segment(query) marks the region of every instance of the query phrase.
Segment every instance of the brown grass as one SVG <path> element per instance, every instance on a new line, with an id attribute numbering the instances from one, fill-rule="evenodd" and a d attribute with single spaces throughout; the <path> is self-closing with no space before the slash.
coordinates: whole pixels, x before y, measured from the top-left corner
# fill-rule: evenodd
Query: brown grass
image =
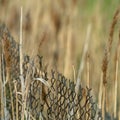
<path id="1" fill-rule="evenodd" d="M 120 45 L 120 29 L 119 31 L 119 39 L 118 44 L 115 55 L 115 75 L 114 88 L 114 118 L 118 117 L 117 116 L 117 108 L 118 110 L 117 105 L 117 99 L 118 93 L 117 95 L 118 87 L 118 67 L 119 59 Z"/>
<path id="2" fill-rule="evenodd" d="M 102 64 L 102 69 L 103 79 L 102 77 L 103 83 L 102 84 L 103 86 L 100 91 L 102 91 L 102 111 L 103 119 L 105 119 L 106 103 L 107 105 L 106 100 L 106 95 L 107 91 L 106 90 L 106 86 L 108 81 L 107 80 L 107 75 L 108 65 L 110 58 L 110 54 L 113 41 L 113 37 L 115 29 L 115 27 L 117 23 L 119 15 L 120 9 L 120 8 L 118 8 L 114 15 L 112 23 L 110 29 L 108 41 L 105 51 Z"/>
<path id="3" fill-rule="evenodd" d="M 114 35 L 116 27 L 116 25 L 119 21 L 119 16 L 120 8 L 117 9 L 112 20 L 111 27 L 107 15 L 105 19 L 103 13 L 100 11 L 102 2 L 98 2 L 95 8 L 93 8 L 93 13 L 89 14 L 84 14 L 84 7 L 87 2 L 74 0 L 67 2 L 63 0 L 59 1 L 47 1 L 37 0 L 36 3 L 33 1 L 29 2 L 28 0 L 25 1 L 23 0 L 19 2 L 14 0 L 14 5 L 10 0 L 7 4 L 6 0 L 1 0 L 0 10 L 1 16 L 0 21 L 4 21 L 8 26 L 11 32 L 18 42 L 19 30 L 19 19 L 20 13 L 19 11 L 20 5 L 23 5 L 23 53 L 27 53 L 33 57 L 37 53 L 44 56 L 45 63 L 48 65 L 48 69 L 54 68 L 65 75 L 66 77 L 70 78 L 74 77 L 74 81 L 79 78 L 80 78 L 77 84 L 80 85 L 82 80 L 82 85 L 86 85 L 92 87 L 95 94 L 96 100 L 98 97 L 98 104 L 99 108 L 103 109 L 102 111 L 104 116 L 105 111 L 110 113 L 114 113 L 114 117 L 118 116 L 119 103 L 118 100 L 120 96 L 118 94 L 120 90 L 117 84 L 119 84 L 119 76 L 118 72 L 119 68 L 118 64 L 119 62 L 119 45 L 115 48 L 114 47 L 113 38 L 118 39 Z M 86 28 L 88 28 L 88 23 L 91 23 L 92 27 L 92 32 L 87 37 L 92 40 L 90 43 L 85 43 L 85 45 L 89 44 L 89 48 L 84 56 L 90 51 L 90 59 L 88 54 L 87 59 L 81 55 L 83 55 L 85 50 L 81 51 L 84 45 L 85 37 L 87 40 Z M 7 67 L 7 82 L 11 76 L 9 75 L 10 71 L 11 57 L 8 51 L 9 47 L 10 47 L 9 43 L 3 43 L 5 44 L 4 48 L 5 56 L 6 61 L 8 61 L 6 65 Z M 102 68 L 100 67 L 101 63 L 104 41 L 103 36 L 104 36 L 106 40 L 108 26 L 110 26 L 109 36 L 105 50 L 102 62 Z M 113 67 L 109 72 L 109 68 L 114 66 L 114 64 L 110 64 L 110 61 L 112 61 L 111 52 L 115 49 L 115 71 Z M 113 94 L 114 103 L 111 105 L 107 97 L 111 95 L 109 94 Z M 108 81 L 109 73 L 111 76 L 115 76 L 115 80 L 111 79 L 111 77 Z M 109 106 L 114 106 L 114 112 L 112 108 L 107 106 Z M 0 89 L 3 90 L 2 83 Z M 7 40 L 5 35 L 3 39 Z M 74 69 L 71 68 L 74 63 Z M 79 73 L 78 74 L 77 78 L 75 73 Z M 75 47 L 72 46 L 74 42 Z M 111 89 L 114 91 L 111 93 Z M 3 101 L 2 97 L 0 101 Z M 3 107 L 1 104 L 1 110 Z M 2 40 L 4 42 L 8 42 L 6 41 Z M 100 68 L 102 69 L 100 72 Z M 92 64 L 91 60 L 92 57 Z"/>
<path id="4" fill-rule="evenodd" d="M 10 79 L 10 73 L 9 75 L 11 67 L 11 65 L 10 67 L 11 63 L 11 55 L 9 51 L 11 46 L 10 45 L 9 41 L 7 37 L 6 33 L 4 33 L 2 41 L 3 48 L 5 60 L 6 62 L 6 75 L 7 73 L 6 81 L 7 83 Z"/>

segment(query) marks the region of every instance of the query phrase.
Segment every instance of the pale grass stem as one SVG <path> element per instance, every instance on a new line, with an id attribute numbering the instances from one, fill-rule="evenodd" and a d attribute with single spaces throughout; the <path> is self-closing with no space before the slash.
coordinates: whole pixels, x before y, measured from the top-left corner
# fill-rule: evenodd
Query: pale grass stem
<path id="1" fill-rule="evenodd" d="M 22 64 L 23 61 L 22 58 L 23 60 L 22 55 L 22 37 L 23 39 L 22 33 L 22 29 L 23 19 L 22 21 L 23 17 L 23 7 L 21 7 L 21 11 L 20 20 L 20 47 L 19 45 L 20 49 L 20 75 L 24 74 L 23 73 Z"/>
<path id="2" fill-rule="evenodd" d="M 41 78 L 34 78 L 34 80 L 38 80 L 39 81 L 49 88 L 50 88 L 50 85 L 45 79 Z"/>
<path id="3" fill-rule="evenodd" d="M 73 81 L 76 82 L 76 76 L 75 67 L 76 66 L 72 65 L 73 71 Z"/>
<path id="4" fill-rule="evenodd" d="M 22 109 L 21 120 L 24 120 L 25 118 L 25 98 L 24 100 L 25 96 L 24 94 L 25 90 L 25 85 L 23 75 L 22 62 L 23 64 L 23 58 L 22 54 L 23 56 L 22 49 L 22 36 L 23 38 L 22 34 L 22 30 L 23 18 L 23 7 L 21 7 L 21 9 L 20 13 L 21 11 L 20 16 L 20 44 L 19 49 L 20 51 L 19 55 L 20 53 L 20 76 L 21 84 L 22 98 L 23 106 L 22 104 Z"/>
<path id="5" fill-rule="evenodd" d="M 117 49 L 115 55 L 115 75 L 114 88 L 114 117 L 116 120 L 117 114 L 117 96 L 118 82 L 118 63 L 119 59 L 120 45 L 120 30 L 119 33 L 119 40 Z"/>
<path id="6" fill-rule="evenodd" d="M 85 55 L 87 54 L 89 42 L 90 40 L 91 29 L 92 27 L 90 23 L 87 28 L 86 37 L 84 45 L 83 52 L 81 60 L 79 67 L 77 79 L 76 85 L 76 89 L 75 87 L 77 94 L 78 92 L 79 86 L 81 82 L 81 78 L 82 72 L 84 68 L 85 60 Z"/>
<path id="7" fill-rule="evenodd" d="M 72 29 L 70 28 L 70 24 L 68 27 L 67 38 L 67 43 L 66 54 L 65 61 L 64 74 L 65 76 L 70 77 L 70 73 L 71 75 L 70 71 L 71 73 L 70 68 L 69 70 L 71 63 L 71 52 L 72 44 L 71 46 L 72 42 Z"/>
<path id="8" fill-rule="evenodd" d="M 17 88 L 17 84 L 15 80 L 14 85 L 15 91 L 16 103 L 16 120 L 18 120 L 18 101 Z"/>
<path id="9" fill-rule="evenodd" d="M 105 106 L 106 96 L 106 86 L 104 84 L 103 86 L 102 90 L 103 88 L 102 101 L 102 116 L 103 120 L 105 120 L 105 108 L 106 110 Z"/>
<path id="10" fill-rule="evenodd" d="M 99 91 L 98 102 L 98 106 L 100 110 L 102 107 L 102 92 L 103 88 L 102 90 L 103 86 L 103 72 L 101 72 L 100 84 Z"/>
<path id="11" fill-rule="evenodd" d="M 90 56 L 88 52 L 87 54 L 87 86 L 89 89 L 90 85 Z"/>
<path id="12" fill-rule="evenodd" d="M 87 64 L 86 62 L 87 66 L 87 76 L 86 74 L 87 78 L 86 84 L 89 89 L 90 87 L 90 55 L 88 51 L 86 55 L 87 55 L 86 58 L 87 56 L 86 60 L 87 58 Z M 89 116 L 87 114 L 86 116 L 86 120 L 88 120 Z M 91 108 L 90 107 L 90 105 L 87 105 L 87 109 Z M 88 113 L 91 114 L 91 113 L 92 112 Z"/>

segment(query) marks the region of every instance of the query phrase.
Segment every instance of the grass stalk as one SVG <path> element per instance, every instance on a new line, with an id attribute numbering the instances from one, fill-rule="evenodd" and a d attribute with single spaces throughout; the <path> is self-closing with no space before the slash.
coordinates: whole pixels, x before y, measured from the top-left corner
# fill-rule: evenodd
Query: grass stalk
<path id="1" fill-rule="evenodd" d="M 3 89 L 3 102 L 2 100 L 3 106 L 3 113 L 4 113 L 3 117 L 5 120 L 7 116 L 6 105 L 6 88 L 5 84 L 6 82 L 5 77 L 5 73 L 4 72 L 5 70 L 4 65 L 4 61 L 3 60 L 4 58 L 2 53 L 2 72 L 3 70 L 2 75 L 3 85 L 2 83 L 3 87 L 2 85 Z"/>
<path id="2" fill-rule="evenodd" d="M 105 120 L 105 108 L 106 110 L 105 106 L 106 96 L 106 87 L 107 86 L 103 85 L 103 89 L 102 100 L 102 119 Z"/>
<path id="3" fill-rule="evenodd" d="M 4 119 L 4 102 L 2 101 L 4 101 L 3 97 L 4 99 L 3 92 L 4 91 L 3 88 L 4 85 L 2 83 L 2 79 L 1 79 L 0 83 L 1 87 L 0 85 L 1 91 L 1 97 L 0 95 L 1 99 L 1 104 L 0 102 L 1 108 L 1 119 L 5 120 Z"/>
<path id="4" fill-rule="evenodd" d="M 17 84 L 18 83 L 14 82 L 15 93 L 16 97 L 16 120 L 18 120 L 18 102 L 17 89 Z"/>
<path id="5" fill-rule="evenodd" d="M 79 67 L 77 79 L 76 86 L 76 92 L 78 92 L 79 86 L 81 82 L 81 77 L 84 66 L 85 58 L 85 56 L 88 50 L 89 40 L 90 40 L 91 28 L 91 24 L 89 24 L 87 30 L 86 37 L 84 45 L 82 57 Z"/>
<path id="6" fill-rule="evenodd" d="M 108 65 L 110 57 L 111 48 L 112 46 L 113 38 L 115 27 L 117 23 L 119 15 L 120 9 L 120 8 L 118 8 L 115 13 L 113 19 L 110 29 L 108 41 L 107 46 L 106 46 L 103 59 L 102 64 L 103 79 L 103 83 L 102 84 L 103 88 L 102 95 L 103 99 L 102 97 L 102 114 L 104 120 L 106 107 L 105 100 L 106 102 L 106 91 L 107 79 L 107 75 Z"/>
<path id="7" fill-rule="evenodd" d="M 87 86 L 89 89 L 90 85 L 90 57 L 88 52 L 87 57 Z"/>
<path id="8" fill-rule="evenodd" d="M 11 87 L 10 82 L 7 84 L 9 84 L 10 94 L 11 103 L 12 111 L 12 119 L 15 120 L 15 119 L 14 106 L 13 99 Z"/>
<path id="9" fill-rule="evenodd" d="M 116 118 L 117 114 L 117 89 L 118 85 L 117 87 L 118 75 L 118 60 L 117 58 L 115 65 L 115 82 L 114 86 L 115 84 L 114 89 L 114 118 Z"/>
<path id="10" fill-rule="evenodd" d="M 73 81 L 76 82 L 76 74 L 75 67 L 76 66 L 72 65 L 73 71 Z"/>
<path id="11" fill-rule="evenodd" d="M 22 32 L 22 26 L 23 20 L 22 22 L 23 17 L 22 19 L 23 15 L 22 16 L 23 12 L 23 8 L 21 6 L 21 10 L 20 21 L 20 47 L 19 45 L 20 49 L 20 75 L 24 74 L 23 73 L 22 64 L 23 60 L 22 62 L 22 37 L 23 39 Z"/>
<path id="12" fill-rule="evenodd" d="M 72 38 L 72 29 L 70 28 L 70 24 L 68 27 L 67 39 L 67 43 L 66 54 L 65 61 L 64 74 L 65 76 L 70 77 L 70 72 L 71 72 L 69 68 L 70 68 L 70 64 L 72 67 L 71 62 L 71 52 Z"/>
<path id="13" fill-rule="evenodd" d="M 118 68 L 119 58 L 120 44 L 120 30 L 119 33 L 119 40 L 117 49 L 115 55 L 115 75 L 114 88 L 114 117 L 116 120 L 117 114 L 117 97 L 118 83 Z"/>
<path id="14" fill-rule="evenodd" d="M 102 95 L 103 85 L 102 81 L 103 83 L 103 72 L 101 72 L 101 76 L 100 83 L 99 91 L 98 102 L 98 106 L 100 110 L 102 107 Z"/>
<path id="15" fill-rule="evenodd" d="M 4 112 L 3 99 L 3 88 L 4 84 L 3 86 L 2 75 L 2 71 L 3 73 L 2 68 L 2 46 L 0 46 L 0 69 L 1 67 L 0 72 L 0 104 L 1 112 L 0 110 L 1 114 L 0 112 L 1 118 L 2 119 L 4 119 Z"/>
<path id="16" fill-rule="evenodd" d="M 20 21 L 20 44 L 19 48 L 20 52 L 19 55 L 20 53 L 20 75 L 21 85 L 22 97 L 22 101 L 23 105 L 22 103 L 22 109 L 21 120 L 24 120 L 25 118 L 25 102 L 24 98 L 25 86 L 23 75 L 22 62 L 23 64 L 23 58 L 22 53 L 23 55 L 22 50 L 22 38 L 23 38 L 22 34 L 22 30 L 23 18 L 23 7 L 21 7 Z"/>
<path id="17" fill-rule="evenodd" d="M 6 83 L 5 71 L 4 60 L 4 56 L 3 52 L 4 50 L 3 46 L 1 48 L 1 64 L 2 62 L 1 70 L 1 74 L 2 80 L 1 78 L 2 82 L 2 100 L 1 98 L 2 102 L 1 100 L 2 110 L 2 114 L 3 120 L 5 120 L 7 116 L 6 102 L 6 85 L 5 87 Z M 1 46 L 2 44 L 3 45 L 3 40 L 2 42 Z"/>

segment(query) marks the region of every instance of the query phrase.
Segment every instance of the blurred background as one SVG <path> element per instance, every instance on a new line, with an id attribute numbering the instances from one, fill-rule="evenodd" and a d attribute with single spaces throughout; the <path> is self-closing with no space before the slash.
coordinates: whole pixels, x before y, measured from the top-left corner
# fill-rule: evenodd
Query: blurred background
<path id="1" fill-rule="evenodd" d="M 110 27 L 114 14 L 116 10 L 119 6 L 120 0 L 10 0 L 0 0 L 0 23 L 5 23 L 7 26 L 10 32 L 16 41 L 19 42 L 20 24 L 20 9 L 23 5 L 23 47 L 24 53 L 34 57 L 37 54 L 43 56 L 45 66 L 46 66 L 49 71 L 53 69 L 60 72 L 68 78 L 76 82 L 76 81 L 81 64 L 84 65 L 80 75 L 81 79 L 81 83 L 85 88 L 87 84 L 87 80 L 88 68 L 89 70 L 89 75 L 90 85 L 95 95 L 96 100 L 98 100 L 98 95 L 100 83 L 101 69 L 105 46 L 108 38 Z M 114 98 L 113 94 L 113 90 L 115 70 L 115 53 L 118 41 L 119 23 L 118 23 L 115 31 L 114 40 L 112 47 L 112 51 L 111 58 L 109 63 L 109 67 L 107 89 L 107 110 L 113 115 L 113 105 L 112 105 Z M 85 45 L 87 48 L 86 52 L 84 56 L 84 51 Z M 118 84 L 120 84 L 120 74 L 118 77 Z M 120 93 L 120 88 L 118 88 L 118 93 Z M 118 99 L 119 101 L 120 95 L 118 95 Z M 117 104 L 120 105 L 120 102 L 118 101 Z"/>

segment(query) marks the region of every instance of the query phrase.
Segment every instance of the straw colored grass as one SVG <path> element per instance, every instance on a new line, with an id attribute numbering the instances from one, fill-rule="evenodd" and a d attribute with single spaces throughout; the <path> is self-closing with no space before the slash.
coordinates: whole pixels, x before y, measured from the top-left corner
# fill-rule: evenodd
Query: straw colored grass
<path id="1" fill-rule="evenodd" d="M 107 45 L 105 49 L 103 60 L 102 65 L 102 74 L 103 76 L 102 81 L 103 81 L 101 86 L 100 84 L 100 95 L 102 92 L 102 114 L 104 120 L 105 118 L 106 106 L 107 102 L 106 104 L 106 98 L 107 100 L 106 96 L 107 90 L 106 92 L 106 87 L 108 80 L 107 82 L 107 78 L 108 72 L 107 74 L 108 70 L 107 72 L 108 69 L 110 57 L 111 50 L 113 41 L 113 37 L 115 29 L 115 27 L 118 21 L 119 16 L 120 8 L 118 8 L 115 13 L 113 19 L 110 29 L 108 41 Z M 101 97 L 98 98 L 101 99 Z M 100 99 L 99 101 L 101 101 Z"/>
<path id="2" fill-rule="evenodd" d="M 38 54 L 43 55 L 46 61 L 45 61 L 49 69 L 54 68 L 65 75 L 66 77 L 70 78 L 74 77 L 74 81 L 77 82 L 76 87 L 76 91 L 78 91 L 78 86 L 83 83 L 85 85 L 92 88 L 95 93 L 95 97 L 99 107 L 102 111 L 103 119 L 105 119 L 106 112 L 115 118 L 119 117 L 120 106 L 119 99 L 120 95 L 118 95 L 120 88 L 118 87 L 120 74 L 119 76 L 119 47 L 120 42 L 118 42 L 118 47 L 114 48 L 114 40 L 118 38 L 114 34 L 117 26 L 119 24 L 120 12 L 120 8 L 117 9 L 112 19 L 111 27 L 109 21 L 111 21 L 105 11 L 102 14 L 101 10 L 103 8 L 102 4 L 105 3 L 100 1 L 93 7 L 89 6 L 86 2 L 76 0 L 64 1 L 65 0 L 57 1 L 45 0 L 44 2 L 41 0 L 33 1 L 29 2 L 28 0 L 17 1 L 13 0 L 14 4 L 11 2 L 6 2 L 6 0 L 2 0 L 0 3 L 0 11 L 1 15 L 0 22 L 5 22 L 13 35 L 18 42 L 20 40 L 20 72 L 21 76 L 23 72 L 22 69 L 22 57 L 24 52 L 29 54 L 31 56 Z M 11 61 L 11 56 L 9 52 L 10 44 L 7 40 L 6 35 L 4 34 L 2 46 L 5 49 L 0 53 L 0 58 L 3 63 L 3 57 L 5 57 L 6 64 L 6 68 L 5 68 L 4 64 L 0 62 L 0 67 L 3 71 L 0 71 L 2 73 L 3 81 L 0 81 L 0 89 L 1 93 L 0 97 L 2 105 L 0 103 L 1 111 L 1 117 L 4 118 L 7 113 L 4 106 L 6 106 L 6 100 L 5 93 L 6 95 L 5 85 L 11 81 L 9 81 L 11 77 L 9 73 L 11 69 L 10 67 Z M 27 91 L 30 83 L 28 80 L 29 78 L 29 74 L 26 78 L 26 82 L 25 83 L 22 76 L 21 78 L 22 86 L 22 92 L 20 93 L 23 97 L 23 101 L 26 100 Z M 18 102 L 21 102 L 18 100 L 18 93 L 17 88 L 15 88 L 16 98 L 16 106 L 13 106 L 12 107 L 13 110 L 16 107 L 16 118 L 14 118 L 14 111 L 12 110 L 13 118 L 18 120 L 19 115 L 18 110 Z M 110 27 L 107 42 L 104 52 L 103 59 L 102 59 L 102 53 L 104 42 L 103 36 L 106 38 L 107 34 L 106 30 L 109 25 Z M 115 63 L 111 62 L 112 60 L 112 50 L 116 49 L 114 54 L 115 58 Z M 21 4 L 23 7 L 23 15 L 20 15 L 19 9 Z M 30 114 L 24 109 L 26 106 L 22 104 L 23 108 L 23 113 Z M 44 82 L 44 80 L 40 82 L 46 85 L 45 86 L 49 87 L 49 83 Z M 91 55 L 93 64 L 90 63 Z M 110 94 L 114 97 L 110 99 L 109 98 Z M 113 104 L 110 104 L 110 100 L 112 101 L 113 98 Z M 21 16 L 21 21 L 19 21 L 19 16 Z M 20 37 L 18 39 L 18 35 L 20 31 Z M 15 82 L 13 87 L 17 87 Z M 112 71 L 109 71 L 109 67 L 111 69 L 112 66 Z M 100 68 L 101 62 L 101 58 L 102 60 L 102 65 Z M 21 115 L 23 120 L 25 116 Z M 26 92 L 24 93 L 25 86 L 26 88 Z M 113 11 L 113 7 L 109 8 Z M 42 78 L 34 78 L 40 80 Z M 120 38 L 120 32 L 119 34 L 119 40 Z M 76 45 L 73 47 L 73 43 Z M 83 53 L 81 51 L 83 47 Z M 2 72 L 6 70 L 6 73 Z M 11 97 L 11 103 L 13 98 Z M 85 5 L 87 8 L 84 9 Z M 75 76 L 78 72 L 77 77 Z M 90 29 L 92 25 L 92 30 Z M 2 52 L 5 54 L 3 56 Z M 35 118 L 31 115 L 33 119 Z M 91 23 L 90 25 L 87 23 Z M 87 31 L 85 30 L 87 27 Z M 92 40 L 90 43 L 90 39 Z M 112 38 L 116 37 L 115 39 Z"/>

